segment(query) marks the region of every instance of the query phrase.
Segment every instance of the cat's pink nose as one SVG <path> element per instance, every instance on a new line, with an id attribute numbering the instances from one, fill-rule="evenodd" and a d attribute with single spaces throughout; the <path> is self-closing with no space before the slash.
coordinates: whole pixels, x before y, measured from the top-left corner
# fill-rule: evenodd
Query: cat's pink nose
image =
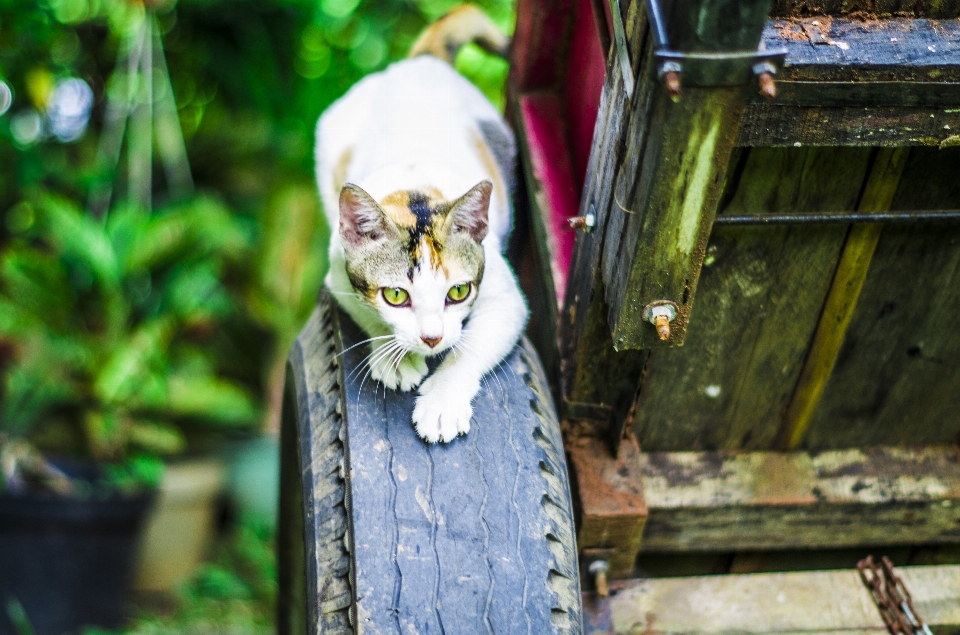
<path id="1" fill-rule="evenodd" d="M 429 346 L 430 348 L 434 348 L 441 340 L 443 336 L 431 337 L 421 335 L 421 340 Z"/>

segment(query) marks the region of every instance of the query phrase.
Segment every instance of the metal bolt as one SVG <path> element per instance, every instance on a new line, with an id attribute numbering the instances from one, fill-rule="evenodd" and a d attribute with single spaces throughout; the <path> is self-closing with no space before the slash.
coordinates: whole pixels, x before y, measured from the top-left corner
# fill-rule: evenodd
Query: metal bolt
<path id="1" fill-rule="evenodd" d="M 569 218 L 568 222 L 571 228 L 583 230 L 588 233 L 595 227 L 596 218 L 594 213 L 590 212 L 583 216 L 573 217 Z"/>
<path id="2" fill-rule="evenodd" d="M 658 74 L 662 80 L 671 100 L 675 102 L 679 101 L 682 88 L 681 79 L 680 75 L 683 67 L 677 62 L 667 61 L 660 66 Z"/>
<path id="3" fill-rule="evenodd" d="M 593 575 L 596 589 L 598 596 L 605 598 L 609 596 L 609 589 L 607 579 L 607 572 L 609 568 L 607 561 L 603 560 L 594 560 L 588 567 L 588 572 Z"/>
<path id="4" fill-rule="evenodd" d="M 677 306 L 674 302 L 667 300 L 663 300 L 650 303 L 644 309 L 643 314 L 643 318 L 655 326 L 658 336 L 661 341 L 666 341 L 670 339 L 671 335 L 670 323 L 676 319 L 678 312 Z"/>
<path id="5" fill-rule="evenodd" d="M 777 94 L 776 84 L 774 80 L 777 70 L 775 66 L 769 62 L 762 62 L 753 66 L 753 71 L 757 78 L 760 89 L 759 93 L 767 100 L 771 100 L 775 98 Z"/>

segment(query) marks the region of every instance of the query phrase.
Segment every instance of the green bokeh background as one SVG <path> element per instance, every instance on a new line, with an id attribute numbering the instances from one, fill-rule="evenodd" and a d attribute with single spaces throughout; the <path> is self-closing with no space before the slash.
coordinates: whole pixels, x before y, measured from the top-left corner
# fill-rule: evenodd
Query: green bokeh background
<path id="1" fill-rule="evenodd" d="M 321 111 L 360 78 L 403 57 L 421 29 L 459 3 L 447 0 L 157 0 L 156 11 L 196 192 L 178 200 L 168 193 L 160 163 L 155 156 L 152 210 L 131 210 L 125 199 L 125 157 L 114 175 L 113 209 L 104 222 L 83 212 L 93 184 L 105 176 L 96 159 L 109 83 L 124 37 L 142 16 L 143 4 L 134 0 L 0 0 L 0 76 L 14 91 L 13 105 L 0 119 L 0 301 L 31 307 L 33 317 L 0 320 L 0 435 L 27 438 L 43 451 L 70 451 L 99 460 L 122 460 L 137 452 L 198 451 L 214 447 L 221 437 L 276 427 L 284 361 L 291 342 L 311 310 L 325 270 L 327 235 L 313 179 L 313 129 Z M 86 134 L 66 144 L 47 134 L 28 140 L 14 132 L 18 122 L 43 117 L 58 79 L 81 78 L 93 89 L 94 105 Z M 507 64 L 470 44 L 460 52 L 455 65 L 502 108 Z M 506 33 L 512 31 L 515 13 L 511 0 L 476 1 Z M 152 402 L 106 389 L 105 368 L 122 368 L 128 375 L 112 377 L 116 385 L 153 387 Z M 69 236 L 84 231 L 104 253 L 85 251 Z M 44 313 L 64 314 L 58 325 L 42 319 Z M 45 280 L 58 280 L 58 295 L 49 294 Z"/>

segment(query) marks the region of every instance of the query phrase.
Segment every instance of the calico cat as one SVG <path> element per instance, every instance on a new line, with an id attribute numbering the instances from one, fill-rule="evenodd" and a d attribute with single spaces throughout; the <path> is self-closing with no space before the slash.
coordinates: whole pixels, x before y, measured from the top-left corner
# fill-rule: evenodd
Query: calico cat
<path id="1" fill-rule="evenodd" d="M 482 93 L 451 67 L 458 47 L 470 40 L 496 53 L 505 54 L 509 41 L 476 6 L 462 5 L 429 27 L 414 45 L 408 58 L 360 81 L 322 115 L 317 125 L 316 162 L 319 191 L 331 227 L 330 270 L 325 283 L 339 304 L 369 336 L 369 368 L 372 378 L 391 389 L 419 390 L 412 421 L 419 436 L 429 442 L 448 442 L 469 431 L 473 400 L 484 374 L 496 367 L 516 344 L 528 318 L 527 306 L 501 250 L 511 226 L 510 187 L 516 148 L 510 129 Z M 446 353 L 443 360 L 429 378 L 426 358 Z"/>

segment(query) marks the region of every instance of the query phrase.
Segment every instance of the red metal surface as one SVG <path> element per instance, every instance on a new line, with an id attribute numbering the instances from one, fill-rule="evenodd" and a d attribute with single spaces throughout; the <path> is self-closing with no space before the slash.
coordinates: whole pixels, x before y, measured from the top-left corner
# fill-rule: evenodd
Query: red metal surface
<path id="1" fill-rule="evenodd" d="M 601 46 L 592 0 L 580 0 L 577 19 L 574 25 L 563 90 L 565 110 L 578 195 L 582 191 L 602 89 L 605 67 L 605 54 Z"/>
<path id="2" fill-rule="evenodd" d="M 560 99 L 552 92 L 542 91 L 519 96 L 519 100 L 530 153 L 530 159 L 535 177 L 542 185 L 549 217 L 544 219 L 548 234 L 548 246 L 551 256 L 552 271 L 558 295 L 558 301 L 562 303 L 575 236 L 566 219 L 578 215 L 579 198 L 573 174 Z"/>
<path id="3" fill-rule="evenodd" d="M 593 0 L 519 0 L 517 24 L 513 39 L 511 77 L 511 90 L 520 103 L 535 175 L 542 185 L 548 216 L 545 220 L 553 275 L 559 302 L 562 303 L 575 236 L 567 220 L 579 214 L 579 202 L 590 151 L 604 77 L 605 57 L 598 28 Z"/>
<path id="4" fill-rule="evenodd" d="M 547 88 L 556 88 L 560 83 L 566 59 L 570 21 L 574 18 L 577 0 L 518 0 L 517 19 L 511 56 L 511 80 L 518 93 Z"/>

